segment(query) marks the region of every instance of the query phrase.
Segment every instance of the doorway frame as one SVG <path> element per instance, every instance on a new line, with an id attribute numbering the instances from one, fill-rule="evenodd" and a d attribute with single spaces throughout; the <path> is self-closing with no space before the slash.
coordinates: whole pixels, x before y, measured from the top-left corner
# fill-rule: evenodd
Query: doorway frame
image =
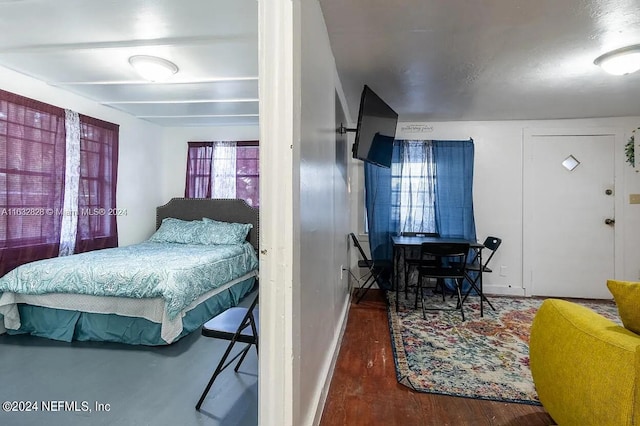
<path id="1" fill-rule="evenodd" d="M 523 247 L 522 258 L 523 262 L 522 277 L 523 288 L 525 296 L 532 296 L 533 290 L 533 266 L 531 261 L 533 252 L 532 236 L 535 231 L 532 227 L 533 214 L 532 207 L 533 187 L 535 180 L 532 170 L 532 156 L 534 139 L 538 137 L 587 136 L 614 136 L 614 216 L 616 221 L 614 229 L 614 275 L 611 279 L 622 276 L 624 271 L 624 255 L 623 257 L 625 228 L 624 211 L 625 190 L 624 181 L 624 157 L 623 153 L 624 133 L 622 129 L 614 127 L 584 127 L 582 128 L 523 128 L 523 135 L 523 223 Z"/>

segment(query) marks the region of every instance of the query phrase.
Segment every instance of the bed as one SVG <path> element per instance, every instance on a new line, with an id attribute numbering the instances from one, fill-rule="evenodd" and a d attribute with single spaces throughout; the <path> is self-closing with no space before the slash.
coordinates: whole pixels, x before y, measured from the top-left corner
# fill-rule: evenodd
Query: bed
<path id="1" fill-rule="evenodd" d="M 258 211 L 240 200 L 194 199 L 175 198 L 156 209 L 156 231 L 147 241 L 129 246 L 101 250 L 29 263 L 14 269 L 0 279 L 0 333 L 34 335 L 62 341 L 105 341 L 146 345 L 167 345 L 196 330 L 209 319 L 226 309 L 237 304 L 254 287 L 258 270 L 257 252 L 259 227 Z"/>

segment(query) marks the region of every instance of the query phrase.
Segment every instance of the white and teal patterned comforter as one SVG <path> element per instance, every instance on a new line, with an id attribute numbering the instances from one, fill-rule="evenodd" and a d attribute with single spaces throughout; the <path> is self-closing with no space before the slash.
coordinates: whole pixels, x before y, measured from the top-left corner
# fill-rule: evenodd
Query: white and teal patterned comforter
<path id="1" fill-rule="evenodd" d="M 23 265 L 11 271 L 0 279 L 0 296 L 5 292 L 35 295 L 54 293 L 68 293 L 99 296 L 113 296 L 133 298 L 164 298 L 168 319 L 173 319 L 201 295 L 258 268 L 258 260 L 252 245 L 248 243 L 240 245 L 203 245 L 145 242 L 136 245 L 100 250 L 69 256 L 43 260 Z"/>

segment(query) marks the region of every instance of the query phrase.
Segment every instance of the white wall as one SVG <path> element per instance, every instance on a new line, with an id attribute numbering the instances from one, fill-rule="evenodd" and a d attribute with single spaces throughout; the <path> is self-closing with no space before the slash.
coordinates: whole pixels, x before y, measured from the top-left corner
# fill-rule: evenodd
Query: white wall
<path id="1" fill-rule="evenodd" d="M 523 286 L 523 137 L 524 129 L 565 129 L 616 128 L 626 136 L 617 142 L 615 157 L 623 156 L 623 147 L 633 130 L 640 125 L 640 117 L 621 118 L 472 122 L 424 122 L 398 123 L 396 139 L 408 139 L 459 140 L 473 138 L 475 146 L 474 190 L 474 207 L 478 240 L 482 240 L 488 235 L 502 236 L 504 242 L 492 260 L 493 267 L 506 266 L 506 276 L 502 277 L 499 273 L 486 274 L 484 283 L 487 293 L 524 295 Z M 629 205 L 629 193 L 640 193 L 640 174 L 623 161 L 616 161 L 618 183 L 616 189 L 617 205 L 623 205 L 622 211 L 616 211 L 616 224 L 624 227 L 624 233 L 615 236 L 622 239 L 622 253 L 615 254 L 622 257 L 622 270 L 618 279 L 640 280 L 640 205 Z M 354 162 L 352 166 L 357 176 L 355 194 L 357 212 L 353 215 L 357 229 L 361 230 L 363 214 L 362 183 L 362 163 Z"/>
<path id="2" fill-rule="evenodd" d="M 160 161 L 159 143 L 162 139 L 162 127 L 137 119 L 132 116 L 63 90 L 5 68 L 0 67 L 0 89 L 4 90 L 64 108 L 73 110 L 83 114 L 120 125 L 117 197 L 116 201 L 118 209 L 126 209 L 127 215 L 118 217 L 118 226 L 119 244 L 123 246 L 139 242 L 149 236 L 155 227 L 155 206 L 162 204 L 162 187 L 156 183 L 162 180 L 163 170 L 158 165 Z"/>
<path id="3" fill-rule="evenodd" d="M 163 172 L 161 190 L 162 198 L 165 203 L 174 197 L 184 197 L 186 171 L 187 143 L 198 141 L 227 141 L 259 140 L 259 126 L 221 126 L 216 127 L 165 128 L 163 132 L 162 153 L 162 168 Z"/>
<path id="4" fill-rule="evenodd" d="M 262 346 L 260 364 L 259 421 L 261 425 L 293 426 L 318 424 L 346 318 L 349 298 L 346 278 L 342 280 L 340 266 L 347 263 L 346 238 L 349 223 L 347 184 L 340 171 L 336 157 L 335 91 L 339 83 L 336 78 L 335 63 L 318 0 L 276 0 L 271 2 L 259 2 L 261 34 L 260 58 L 261 170 L 261 309 L 260 313 Z"/>
<path id="5" fill-rule="evenodd" d="M 323 394 L 328 387 L 334 358 L 337 353 L 340 335 L 348 307 L 348 293 L 346 277 L 341 272 L 341 265 L 347 265 L 346 243 L 349 223 L 348 216 L 347 185 L 336 163 L 336 128 L 335 97 L 337 82 L 335 63 L 321 9 L 317 1 L 302 2 L 301 17 L 301 87 L 301 135 L 299 147 L 299 208 L 300 220 L 299 243 L 299 308 L 300 315 L 299 364 L 294 371 L 299 375 L 300 425 L 311 424 L 314 420 L 318 421 L 322 408 Z"/>

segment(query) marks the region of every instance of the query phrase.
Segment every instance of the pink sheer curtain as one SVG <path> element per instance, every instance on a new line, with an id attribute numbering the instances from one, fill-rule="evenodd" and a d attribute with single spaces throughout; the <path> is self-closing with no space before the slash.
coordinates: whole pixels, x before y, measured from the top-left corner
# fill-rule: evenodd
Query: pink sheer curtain
<path id="1" fill-rule="evenodd" d="M 235 143 L 235 158 L 233 164 L 225 164 L 227 170 L 234 170 L 232 187 L 235 198 L 242 199 L 252 206 L 259 207 L 259 141 L 241 141 Z M 217 142 L 188 142 L 187 170 L 185 188 L 185 198 L 227 198 L 228 194 L 217 194 L 212 184 L 212 163 L 216 163 L 214 159 L 215 151 L 214 146 Z M 217 159 L 218 164 L 225 159 Z"/>
<path id="2" fill-rule="evenodd" d="M 78 199 L 78 227 L 75 251 L 77 253 L 106 248 L 116 247 L 118 243 L 117 224 L 117 216 L 126 214 L 125 210 L 117 210 L 116 205 L 116 190 L 118 155 L 119 127 L 120 126 L 80 114 L 80 181 Z"/>
<path id="3" fill-rule="evenodd" d="M 58 256 L 61 216 L 63 204 L 65 161 L 65 113 L 63 109 L 0 90 L 0 276 L 19 265 L 31 261 Z"/>

